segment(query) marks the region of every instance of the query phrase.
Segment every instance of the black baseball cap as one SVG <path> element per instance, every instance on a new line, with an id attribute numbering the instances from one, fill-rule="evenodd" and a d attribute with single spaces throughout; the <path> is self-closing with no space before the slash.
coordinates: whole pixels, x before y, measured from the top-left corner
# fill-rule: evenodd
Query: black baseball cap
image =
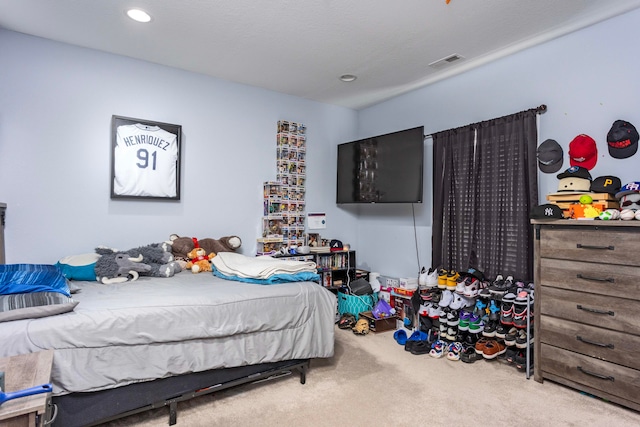
<path id="1" fill-rule="evenodd" d="M 537 152 L 538 166 L 543 173 L 554 173 L 558 171 L 562 168 L 564 155 L 562 147 L 560 146 L 558 142 L 552 139 L 547 139 L 537 147 Z"/>
<path id="2" fill-rule="evenodd" d="M 563 219 L 564 217 L 562 210 L 558 206 L 554 204 L 545 204 L 536 206 L 531 209 L 530 218 L 535 219 Z"/>
<path id="3" fill-rule="evenodd" d="M 602 176 L 595 178 L 592 182 L 590 186 L 590 191 L 596 193 L 606 193 L 614 195 L 619 192 L 622 185 L 621 180 L 617 177 L 608 175 L 610 176 Z"/>
<path id="4" fill-rule="evenodd" d="M 622 159 L 630 157 L 634 155 L 638 148 L 638 141 L 640 137 L 635 127 L 631 124 L 623 120 L 616 120 L 613 124 L 607 135 L 607 141 L 609 153 L 613 158 Z"/>
<path id="5" fill-rule="evenodd" d="M 557 179 L 569 178 L 573 177 L 574 178 L 580 178 L 587 179 L 592 182 L 592 176 L 586 168 L 579 166 L 572 166 L 563 172 L 557 175 Z"/>

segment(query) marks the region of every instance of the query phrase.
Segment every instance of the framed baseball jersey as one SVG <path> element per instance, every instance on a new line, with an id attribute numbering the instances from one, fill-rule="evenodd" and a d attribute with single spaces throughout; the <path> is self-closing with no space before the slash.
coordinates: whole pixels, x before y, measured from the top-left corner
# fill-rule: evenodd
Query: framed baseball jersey
<path id="1" fill-rule="evenodd" d="M 181 141 L 181 126 L 177 125 L 125 117 L 113 115 L 112 120 L 111 198 L 143 198 L 180 200 L 180 163 Z"/>

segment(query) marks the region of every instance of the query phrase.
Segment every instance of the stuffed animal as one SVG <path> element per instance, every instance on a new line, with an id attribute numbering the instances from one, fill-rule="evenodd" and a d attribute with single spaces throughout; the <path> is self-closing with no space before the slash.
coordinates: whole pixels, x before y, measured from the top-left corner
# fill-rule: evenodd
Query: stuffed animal
<path id="1" fill-rule="evenodd" d="M 120 283 L 128 281 L 134 281 L 138 279 L 140 273 L 146 273 L 151 270 L 151 266 L 146 264 L 142 263 L 143 256 L 133 257 L 126 253 L 110 248 L 102 247 L 98 247 L 95 252 L 101 256 L 96 260 L 95 268 L 96 280 L 104 284 Z"/>
<path id="2" fill-rule="evenodd" d="M 131 249 L 125 252 L 135 258 L 141 255 L 144 263 L 150 265 L 150 269 L 145 275 L 156 277 L 172 277 L 177 273 L 182 271 L 182 266 L 176 262 L 174 257 L 170 250 L 170 246 L 163 243 L 156 243 Z"/>
<path id="3" fill-rule="evenodd" d="M 169 243 L 171 246 L 171 252 L 176 260 L 184 266 L 189 260 L 188 253 L 197 247 L 203 248 L 206 254 L 216 254 L 220 252 L 233 252 L 240 248 L 242 241 L 238 236 L 228 236 L 218 239 L 208 238 L 200 239 L 188 237 L 181 237 L 175 234 L 171 234 Z"/>
<path id="4" fill-rule="evenodd" d="M 113 283 L 119 283 L 137 280 L 140 275 L 144 275 L 158 277 L 171 277 L 176 273 L 182 271 L 182 267 L 178 263 L 174 261 L 173 255 L 167 251 L 168 246 L 161 244 L 151 244 L 149 245 L 140 247 L 124 251 L 120 251 L 116 249 L 104 247 L 97 247 L 96 251 L 100 256 L 96 262 L 95 266 L 96 280 L 104 284 Z"/>
<path id="5" fill-rule="evenodd" d="M 198 247 L 191 250 L 188 254 L 189 260 L 184 268 L 191 270 L 195 274 L 203 271 L 210 272 L 212 271 L 211 260 L 216 255 L 213 253 L 207 254 L 203 248 Z"/>

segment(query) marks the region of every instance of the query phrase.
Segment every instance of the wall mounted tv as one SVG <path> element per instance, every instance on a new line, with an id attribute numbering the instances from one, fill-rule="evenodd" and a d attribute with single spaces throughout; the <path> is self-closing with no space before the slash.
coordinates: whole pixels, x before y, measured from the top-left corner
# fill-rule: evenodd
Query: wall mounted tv
<path id="1" fill-rule="evenodd" d="M 336 204 L 359 203 L 422 203 L 423 196 L 424 126 L 414 128 L 337 145 L 337 185 Z"/>

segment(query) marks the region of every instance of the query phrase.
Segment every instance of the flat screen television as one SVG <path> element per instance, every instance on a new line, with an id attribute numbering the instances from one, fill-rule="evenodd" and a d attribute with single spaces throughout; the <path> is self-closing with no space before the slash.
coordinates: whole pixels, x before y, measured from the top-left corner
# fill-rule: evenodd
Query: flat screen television
<path id="1" fill-rule="evenodd" d="M 361 203 L 423 203 L 424 126 L 413 128 L 337 145 L 337 185 L 336 204 Z"/>

